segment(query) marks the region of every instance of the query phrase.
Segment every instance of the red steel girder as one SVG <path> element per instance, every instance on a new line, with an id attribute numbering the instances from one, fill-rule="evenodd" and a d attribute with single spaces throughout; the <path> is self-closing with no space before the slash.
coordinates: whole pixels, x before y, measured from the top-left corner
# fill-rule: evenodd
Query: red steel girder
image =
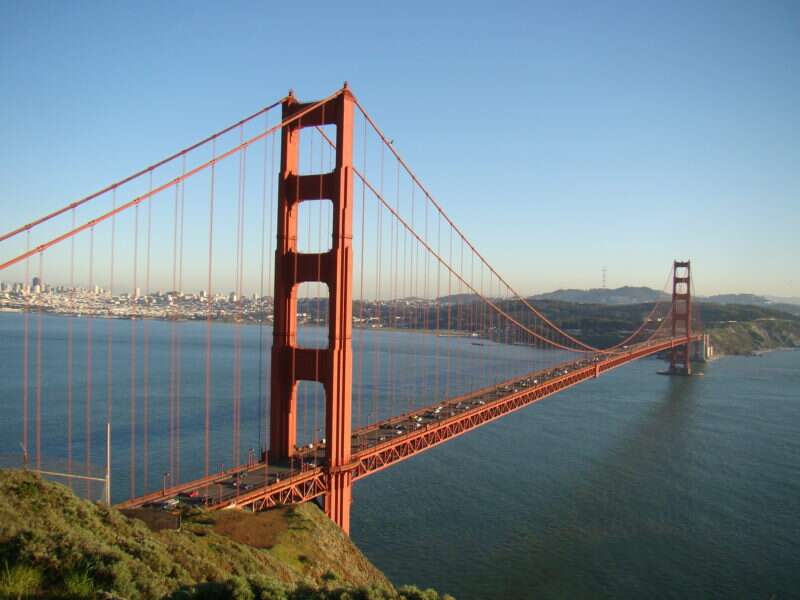
<path id="1" fill-rule="evenodd" d="M 686 343 L 686 338 L 677 341 L 672 339 L 633 348 L 629 351 L 544 382 L 534 387 L 510 394 L 496 400 L 427 426 L 423 429 L 390 440 L 355 454 L 354 481 L 385 468 L 438 445 L 565 389 L 643 357 L 667 350 Z"/>
<path id="2" fill-rule="evenodd" d="M 303 503 L 325 494 L 329 491 L 329 476 L 325 469 L 317 467 L 267 487 L 241 494 L 238 498 L 212 506 L 210 510 L 217 510 L 225 508 L 246 508 L 257 511 L 280 505 Z"/>
<path id="3" fill-rule="evenodd" d="M 545 380 L 535 386 L 511 393 L 412 432 L 391 439 L 356 453 L 350 462 L 336 469 L 321 467 L 310 468 L 276 483 L 247 492 L 209 507 L 213 510 L 237 507 L 256 511 L 279 505 L 305 502 L 328 493 L 332 474 L 347 477 L 352 482 L 393 465 L 561 391 L 641 358 L 672 349 L 701 339 L 703 334 L 694 334 L 688 341 L 684 337 L 661 340 L 631 347 L 625 351 L 607 355 L 601 360 L 557 377 Z M 200 488 L 229 477 L 237 472 L 264 469 L 263 462 L 229 469 L 224 472 L 168 489 L 165 494 L 160 491 L 125 502 L 120 507 L 140 506 L 148 502 L 174 496 L 180 492 Z M 486 392 L 521 381 L 531 374 L 447 400 L 451 403 L 475 398 Z M 380 427 L 379 422 L 358 430 L 356 436 Z M 391 423 L 404 418 L 400 415 L 384 422 Z M 426 412 L 430 407 L 415 412 Z"/>

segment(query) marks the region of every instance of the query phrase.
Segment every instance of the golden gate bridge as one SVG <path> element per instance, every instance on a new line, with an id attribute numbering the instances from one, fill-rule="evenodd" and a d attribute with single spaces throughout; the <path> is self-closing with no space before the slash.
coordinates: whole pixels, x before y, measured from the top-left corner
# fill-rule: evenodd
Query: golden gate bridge
<path id="1" fill-rule="evenodd" d="M 647 356 L 669 354 L 671 374 L 691 374 L 692 355 L 704 342 L 697 309 L 693 311 L 690 261 L 674 261 L 667 280 L 672 293 L 655 304 L 636 329 L 612 347 L 596 348 L 556 325 L 504 279 L 453 221 L 346 85 L 324 99 L 303 103 L 291 94 L 238 122 L 134 174 L 1 236 L 0 272 L 4 279 L 22 281 L 12 306 L 22 311 L 22 348 L 14 368 L 19 374 L 18 441 L 31 467 L 43 472 L 49 453 L 59 456 L 71 485 L 95 485 L 93 464 L 128 478 L 119 506 L 194 504 L 214 510 L 235 507 L 254 510 L 321 498 L 327 515 L 348 532 L 354 482 L 561 391 Z M 503 347 L 521 351 L 510 371 L 499 369 L 489 358 Z M 422 334 L 425 352 L 410 352 L 392 337 L 406 332 Z M 69 316 L 65 331 L 50 332 L 49 311 Z M 115 431 L 114 464 L 101 439 L 107 426 Z"/>

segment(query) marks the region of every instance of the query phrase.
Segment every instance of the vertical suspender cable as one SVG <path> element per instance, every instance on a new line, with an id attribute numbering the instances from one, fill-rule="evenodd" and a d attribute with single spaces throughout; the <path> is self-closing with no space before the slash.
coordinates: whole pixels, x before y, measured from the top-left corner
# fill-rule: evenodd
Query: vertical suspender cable
<path id="1" fill-rule="evenodd" d="M 177 289 L 178 218 L 179 214 L 179 186 L 176 184 L 173 207 L 173 241 L 171 290 L 169 296 L 171 300 L 169 313 L 170 319 L 170 366 L 168 392 L 168 405 L 169 409 L 168 422 L 169 454 L 169 465 L 168 476 L 171 487 L 175 482 L 175 409 L 177 340 L 177 316 L 174 302 Z"/>
<path id="2" fill-rule="evenodd" d="M 136 319 L 132 317 L 131 322 L 130 357 L 130 482 L 130 496 L 135 498 L 136 492 L 136 421 L 137 399 L 137 349 L 136 338 L 137 330 Z M 134 210 L 133 271 L 131 296 L 135 314 L 138 301 L 137 277 L 138 265 L 138 237 L 139 215 L 139 206 L 137 205 Z"/>
<path id="3" fill-rule="evenodd" d="M 426 335 L 426 345 L 431 333 L 430 324 L 429 306 L 434 303 L 429 304 L 428 287 L 430 257 L 430 253 L 424 251 L 424 249 L 420 248 L 425 261 L 424 269 L 423 288 L 423 292 L 422 296 L 425 300 L 423 322 L 423 328 Z M 424 237 L 426 242 L 430 243 L 429 236 L 429 226 L 428 205 L 427 201 L 423 200 L 424 212 Z M 423 364 L 422 380 L 424 385 L 423 390 L 429 392 L 428 371 L 426 366 L 430 361 L 424 359 Z M 433 369 L 439 368 L 434 362 Z M 424 403 L 429 404 L 427 396 Z"/>
<path id="4" fill-rule="evenodd" d="M 376 327 L 380 329 L 382 325 L 381 314 L 382 300 L 381 293 L 383 236 L 382 207 L 379 203 L 376 213 L 377 244 L 376 263 Z M 381 338 L 383 334 L 379 331 L 375 341 L 376 347 L 373 360 L 373 397 L 372 422 L 379 420 L 379 397 L 382 374 L 381 369 L 382 358 L 381 351 Z M 381 146 L 380 173 L 380 190 L 382 196 L 384 187 L 384 157 L 383 146 Z"/>
<path id="5" fill-rule="evenodd" d="M 277 236 L 273 234 L 273 220 L 275 212 L 274 208 L 276 189 L 276 143 L 277 135 L 273 134 L 271 144 L 270 184 L 269 225 L 269 237 L 268 235 L 270 252 L 268 256 L 273 257 L 272 245 Z M 265 438 L 270 434 L 270 423 L 265 422 L 265 437 L 264 445 L 265 469 L 268 469 L 268 459 L 267 452 L 270 445 L 269 440 Z M 268 260 L 268 279 L 267 290 L 274 290 L 273 268 L 274 260 Z M 269 421 L 270 417 L 270 411 L 265 406 L 265 420 Z M 274 297 L 272 300 L 274 315 Z M 270 396 L 270 404 L 272 400 Z"/>
<path id="6" fill-rule="evenodd" d="M 176 370 L 175 395 L 175 481 L 181 482 L 181 406 L 182 384 L 182 327 L 176 326 Z M 183 298 L 183 285 L 182 281 L 183 271 L 183 260 L 184 248 L 183 243 L 184 235 L 185 179 L 180 182 L 179 217 L 178 260 L 177 290 L 178 298 Z M 186 154 L 182 158 L 182 177 L 185 177 L 186 169 Z"/>
<path id="7" fill-rule="evenodd" d="M 35 409 L 35 433 L 36 461 L 37 469 L 41 469 L 41 430 L 42 376 L 42 329 L 43 325 L 42 318 L 44 308 L 40 305 L 37 315 L 36 352 L 36 376 Z M 44 288 L 43 259 L 44 253 L 39 253 L 39 268 L 40 294 L 44 294 Z"/>
<path id="8" fill-rule="evenodd" d="M 112 415 L 113 373 L 113 319 L 108 317 L 107 322 L 106 374 L 106 423 L 110 423 Z M 111 241 L 110 264 L 109 287 L 109 298 L 113 300 L 114 292 L 115 248 L 115 236 L 116 214 L 111 219 Z M 112 205 L 116 209 L 116 189 L 112 194 Z"/>
<path id="9" fill-rule="evenodd" d="M 92 435 L 91 435 L 93 383 L 93 368 L 92 364 L 93 354 L 92 348 L 93 344 L 93 336 L 92 327 L 93 323 L 92 313 L 87 314 L 87 348 L 86 371 L 86 398 L 84 412 L 84 438 L 85 466 L 86 476 L 91 475 L 91 449 Z M 94 225 L 90 229 L 89 270 L 89 282 L 90 294 L 96 297 L 97 291 L 94 285 L 94 276 L 93 272 L 94 260 Z M 88 479 L 86 492 L 88 498 L 90 494 L 90 485 Z"/>
<path id="10" fill-rule="evenodd" d="M 452 273 L 448 273 L 448 281 L 447 320 L 447 329 L 448 335 L 447 342 L 447 364 L 445 378 L 445 398 L 449 398 L 452 392 L 450 383 L 452 378 L 451 371 L 452 367 L 453 343 L 453 338 L 452 334 L 454 329 L 452 318 L 452 297 L 453 293 L 452 286 Z M 449 264 L 453 265 L 453 229 L 450 225 L 449 248 Z"/>
<path id="11" fill-rule="evenodd" d="M 263 332 L 265 312 L 264 305 L 264 284 L 266 252 L 267 186 L 268 158 L 268 144 L 265 138 L 264 146 L 262 182 L 261 221 L 260 263 L 259 286 L 258 315 L 259 332 L 258 337 L 257 403 L 258 447 L 260 453 L 264 448 L 263 441 L 263 421 L 264 407 L 263 396 L 264 384 L 263 380 L 264 368 L 264 339 Z M 269 112 L 265 116 L 265 130 L 269 130 Z"/>
<path id="12" fill-rule="evenodd" d="M 318 325 L 322 323 L 321 316 L 321 260 L 323 249 L 323 226 L 322 228 L 323 215 L 322 211 L 323 203 L 320 199 L 317 203 L 319 211 L 318 216 L 317 268 L 317 283 L 316 318 Z M 324 436 L 320 434 L 318 418 L 321 385 L 317 384 L 314 388 L 314 429 L 312 433 L 312 442 L 314 446 L 314 463 L 316 466 L 316 461 L 318 441 Z M 319 149 L 320 154 L 319 167 L 319 197 L 323 198 L 325 164 L 324 166 L 325 147 L 320 140 Z M 320 377 L 320 352 L 315 353 L 315 376 L 318 382 Z M 322 122 L 325 123 L 325 106 L 323 105 L 321 110 L 322 112 Z M 332 323 L 331 324 L 330 314 L 327 320 L 329 331 Z"/>
<path id="13" fill-rule="evenodd" d="M 387 324 L 389 328 L 394 327 L 394 322 L 396 298 L 396 261 L 395 224 L 392 215 L 387 215 L 387 221 L 389 230 L 388 259 L 388 279 L 387 283 L 388 319 Z M 392 343 L 393 339 L 391 336 L 387 336 L 386 348 L 387 352 L 387 388 L 389 400 L 389 407 L 388 416 L 391 417 L 395 416 L 395 396 L 393 372 L 393 350 Z"/>
<path id="14" fill-rule="evenodd" d="M 74 317 L 70 317 L 68 321 L 67 344 L 67 472 L 72 474 L 73 444 L 72 439 L 73 417 L 72 413 L 73 407 L 73 337 Z M 74 271 L 75 237 L 70 239 L 70 272 L 69 285 L 70 305 L 74 307 L 74 299 L 75 295 L 74 284 Z M 71 211 L 72 230 L 74 229 L 76 220 L 74 207 Z M 72 488 L 72 480 L 70 479 L 69 484 Z"/>
<path id="15" fill-rule="evenodd" d="M 440 346 L 441 302 L 441 261 L 436 261 L 436 285 L 435 318 L 436 331 L 435 338 L 435 389 L 437 403 L 441 398 L 440 381 L 440 375 L 441 369 L 439 360 L 440 354 Z M 437 254 L 441 257 L 441 214 L 438 214 L 437 227 Z"/>
<path id="16" fill-rule="evenodd" d="M 405 293 L 410 299 L 411 304 L 406 304 L 406 316 L 405 314 L 406 327 L 411 328 L 416 328 L 416 306 L 414 282 L 414 261 L 413 250 L 415 245 L 409 241 L 408 231 L 404 229 L 404 257 L 408 255 L 408 288 Z M 411 385 L 407 387 L 407 408 L 408 412 L 412 412 L 415 395 L 415 392 L 419 378 L 419 369 L 418 352 L 415 352 L 412 361 L 413 365 L 412 370 Z M 412 229 L 414 226 L 414 219 L 415 215 L 414 206 L 414 187 L 412 181 L 410 192 L 411 218 Z"/>
<path id="17" fill-rule="evenodd" d="M 292 351 L 291 368 L 291 381 L 295 391 L 294 393 L 295 415 L 299 409 L 302 399 L 297 397 L 296 374 L 296 360 L 293 347 Z M 297 231 L 295 231 L 294 251 L 292 264 L 293 274 L 292 281 L 298 281 L 298 254 L 297 237 L 300 227 L 299 218 L 297 218 Z M 302 157 L 297 149 L 296 165 L 295 190 L 294 198 L 300 198 L 300 164 Z M 300 147 L 301 133 L 303 126 L 301 117 L 296 126 L 295 135 L 298 137 L 297 146 Z M 294 463 L 293 456 L 290 460 L 291 467 L 293 470 Z M 297 320 L 294 325 L 294 331 L 297 332 Z M 289 447 L 289 453 L 292 454 L 295 449 Z M 296 345 L 297 339 L 292 340 L 292 345 Z M 297 434 L 295 430 L 294 435 L 296 442 Z M 295 424 L 295 429 L 297 426 L 297 418 Z M 295 320 L 297 318 L 296 311 L 295 312 Z"/>
<path id="18" fill-rule="evenodd" d="M 365 424 L 363 417 L 363 378 L 364 348 L 366 333 L 366 323 L 364 320 L 364 295 L 365 239 L 366 199 L 366 184 L 362 180 L 361 201 L 361 224 L 360 247 L 359 296 L 359 319 L 361 328 L 359 344 L 358 361 L 358 421 L 360 427 Z M 363 135 L 362 142 L 363 146 L 362 150 L 363 154 L 362 164 L 362 168 L 365 178 L 367 177 L 367 124 L 364 119 Z"/>
<path id="19" fill-rule="evenodd" d="M 23 315 L 23 359 L 22 382 L 23 393 L 22 396 L 22 412 L 23 416 L 22 431 L 22 443 L 25 463 L 27 463 L 29 451 L 29 366 L 29 318 L 31 293 L 30 266 L 30 259 L 26 259 L 25 264 L 25 279 L 23 283 L 23 291 L 26 295 L 26 306 Z M 26 233 L 26 251 L 30 251 L 30 229 Z"/>
<path id="20" fill-rule="evenodd" d="M 143 412 L 142 416 L 143 424 L 143 454 L 142 458 L 143 468 L 143 485 L 145 490 L 149 490 L 149 456 L 148 452 L 149 428 L 149 319 L 143 319 Z M 152 218 L 152 202 L 148 202 L 147 217 L 147 225 L 145 277 L 145 293 L 148 303 L 150 300 L 150 270 L 151 248 Z M 152 170 L 149 175 L 149 189 L 152 193 L 153 185 Z"/>
<path id="21" fill-rule="evenodd" d="M 238 313 L 235 325 L 234 371 L 233 418 L 233 465 L 240 465 L 240 427 L 241 393 L 241 324 L 243 313 L 243 282 L 245 198 L 247 148 L 243 148 L 240 153 L 239 176 L 238 219 L 237 235 L 235 241 L 237 245 L 236 258 L 236 290 Z M 243 128 L 240 128 L 240 143 L 243 139 Z"/>
<path id="22" fill-rule="evenodd" d="M 206 331 L 204 405 L 204 476 L 209 476 L 210 418 L 210 407 L 212 367 L 211 355 L 212 347 L 211 343 L 212 337 L 212 316 L 214 301 L 212 286 L 213 242 L 215 179 L 216 164 L 212 164 L 210 176 L 209 213 L 208 250 L 207 288 L 206 305 Z M 212 144 L 212 156 L 216 156 L 216 143 L 215 140 Z"/>

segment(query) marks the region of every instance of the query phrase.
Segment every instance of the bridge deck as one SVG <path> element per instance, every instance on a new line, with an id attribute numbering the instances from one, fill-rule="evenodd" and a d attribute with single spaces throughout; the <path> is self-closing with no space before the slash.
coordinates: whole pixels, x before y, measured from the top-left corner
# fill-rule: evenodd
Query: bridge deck
<path id="1" fill-rule="evenodd" d="M 356 430 L 352 437 L 352 461 L 346 468 L 358 480 L 556 393 L 633 361 L 687 343 L 686 338 L 655 341 L 629 347 L 621 352 L 596 355 L 538 371 L 454 398 Z M 239 466 L 193 481 L 126 501 L 120 507 L 136 507 L 150 504 L 169 506 L 178 503 L 204 506 L 213 510 L 236 507 L 258 510 L 278 505 L 305 502 L 327 492 L 327 477 L 324 460 L 317 456 L 321 451 L 319 446 L 314 449 L 304 449 L 290 462 L 270 464 L 261 461 Z M 691 341 L 698 341 L 702 336 L 692 336 Z"/>

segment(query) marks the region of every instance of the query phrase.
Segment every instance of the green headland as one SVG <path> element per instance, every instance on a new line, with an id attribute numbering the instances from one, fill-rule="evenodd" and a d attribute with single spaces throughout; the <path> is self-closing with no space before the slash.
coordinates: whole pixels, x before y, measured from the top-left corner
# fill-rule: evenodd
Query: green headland
<path id="1" fill-rule="evenodd" d="M 127 516 L 116 509 L 80 499 L 65 486 L 45 481 L 27 471 L 0 470 L 0 598 L 197 599 L 274 600 L 443 600 L 451 597 L 409 586 L 396 588 L 313 503 L 254 513 L 230 510 L 213 513 L 197 511 L 183 514 L 176 529 L 177 519 L 158 519 L 157 515 Z"/>

